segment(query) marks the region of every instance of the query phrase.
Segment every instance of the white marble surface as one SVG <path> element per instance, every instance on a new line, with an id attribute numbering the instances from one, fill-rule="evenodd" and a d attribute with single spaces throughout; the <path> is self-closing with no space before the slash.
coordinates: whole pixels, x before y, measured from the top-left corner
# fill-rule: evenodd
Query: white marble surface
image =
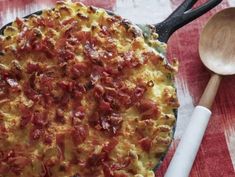
<path id="1" fill-rule="evenodd" d="M 142 24 L 146 23 L 147 24 L 153 24 L 161 21 L 167 17 L 171 12 L 172 10 L 170 0 L 118 0 L 117 3 L 115 11 L 122 16 L 130 20 L 135 23 Z"/>

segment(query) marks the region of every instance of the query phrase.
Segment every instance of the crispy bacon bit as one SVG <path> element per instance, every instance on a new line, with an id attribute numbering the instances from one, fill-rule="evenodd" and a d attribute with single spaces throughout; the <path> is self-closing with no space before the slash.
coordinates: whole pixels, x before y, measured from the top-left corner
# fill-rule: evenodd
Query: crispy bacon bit
<path id="1" fill-rule="evenodd" d="M 18 82 L 14 79 L 10 78 L 7 78 L 6 81 L 10 86 L 11 87 L 18 87 L 19 86 Z"/>
<path id="2" fill-rule="evenodd" d="M 137 108 L 138 110 L 141 114 L 143 119 L 149 119 L 155 117 L 159 114 L 159 110 L 156 104 L 156 103 L 149 99 L 143 99 L 137 104 Z"/>
<path id="3" fill-rule="evenodd" d="M 44 128 L 48 123 L 48 118 L 47 120 L 48 116 L 47 118 L 47 112 L 35 112 L 33 116 L 33 120 L 32 122 L 35 126 L 36 127 L 40 129 Z"/>
<path id="4" fill-rule="evenodd" d="M 69 167 L 64 164 L 63 164 L 59 166 L 59 171 L 66 172 L 68 168 Z"/>
<path id="5" fill-rule="evenodd" d="M 16 156 L 14 157 L 10 157 L 7 162 L 11 168 L 12 171 L 17 175 L 19 175 L 22 170 L 30 163 L 30 160 L 26 157 L 20 156 Z"/>
<path id="6" fill-rule="evenodd" d="M 115 177 L 114 174 L 113 170 L 111 168 L 108 164 L 104 163 L 103 163 L 102 167 L 104 175 L 104 177 Z"/>
<path id="7" fill-rule="evenodd" d="M 68 62 L 66 61 L 71 60 L 75 58 L 75 54 L 69 50 L 67 49 L 61 49 L 63 50 L 59 50 L 58 54 L 58 58 L 60 62 Z"/>
<path id="8" fill-rule="evenodd" d="M 27 98 L 32 100 L 34 101 L 38 101 L 41 97 L 41 96 L 35 89 L 34 91 L 35 87 L 35 75 L 31 75 L 29 79 L 29 81 L 24 83 L 23 88 L 24 93 Z"/>
<path id="9" fill-rule="evenodd" d="M 0 74 L 0 98 L 1 100 L 6 98 L 9 94 L 9 91 L 7 83 L 6 83 L 4 79 L 3 81 Z"/>
<path id="10" fill-rule="evenodd" d="M 65 27 L 67 28 L 64 33 L 64 37 L 68 39 L 71 39 L 74 35 L 74 33 L 78 32 L 76 31 L 81 31 L 81 27 L 79 26 L 78 21 L 74 21 L 72 22 L 68 25 Z M 78 42 L 79 44 L 78 39 L 77 41 L 75 37 L 74 40 L 75 38 L 74 42 L 75 40 L 77 44 Z M 66 42 L 68 42 L 67 40 Z"/>
<path id="11" fill-rule="evenodd" d="M 50 135 L 46 134 L 44 136 L 44 143 L 48 145 L 51 145 L 52 143 L 52 137 Z"/>
<path id="12" fill-rule="evenodd" d="M 146 137 L 141 139 L 140 138 L 139 143 L 141 147 L 144 151 L 149 152 L 151 148 L 152 144 L 152 140 L 150 138 Z"/>
<path id="13" fill-rule="evenodd" d="M 102 85 L 98 84 L 97 83 L 94 87 L 93 92 L 94 92 L 94 96 L 97 98 L 101 98 L 105 92 L 105 91 Z"/>
<path id="14" fill-rule="evenodd" d="M 86 163 L 86 167 L 90 168 L 93 167 L 97 167 L 103 164 L 102 163 L 102 162 L 107 161 L 108 158 L 106 153 L 101 153 L 97 154 L 93 154 L 87 159 Z"/>
<path id="15" fill-rule="evenodd" d="M 130 107 L 132 103 L 131 96 L 131 92 L 128 90 L 119 90 L 118 92 L 118 96 L 119 102 L 127 108 L 129 108 Z"/>
<path id="16" fill-rule="evenodd" d="M 66 107 L 69 101 L 70 97 L 70 95 L 69 94 L 65 92 L 59 100 L 59 102 L 58 102 L 61 107 Z"/>
<path id="17" fill-rule="evenodd" d="M 84 119 L 85 115 L 85 111 L 84 107 L 80 106 L 78 106 L 78 108 L 77 106 L 73 112 L 73 117 L 75 118 L 82 119 L 80 120 Z"/>
<path id="18" fill-rule="evenodd" d="M 88 69 L 86 64 L 84 63 L 76 63 L 78 64 L 74 64 L 71 69 L 71 73 L 73 78 L 77 78 L 81 76 L 84 76 L 86 73 L 87 69 Z"/>
<path id="19" fill-rule="evenodd" d="M 77 82 L 76 84 L 76 81 L 73 85 L 71 93 L 71 98 L 73 101 L 74 106 L 80 106 L 81 104 L 81 100 L 83 96 L 86 91 L 85 85 L 84 87 L 82 84 L 81 84 Z"/>
<path id="20" fill-rule="evenodd" d="M 75 126 L 71 133 L 72 139 L 75 145 L 79 145 L 79 144 L 83 143 L 88 135 L 88 129 L 81 125 L 77 125 L 76 128 Z"/>
<path id="21" fill-rule="evenodd" d="M 16 80 L 21 80 L 23 76 L 22 73 L 22 67 L 19 62 L 20 61 L 14 60 L 12 62 L 11 73 L 13 74 L 14 78 L 18 79 Z"/>
<path id="22" fill-rule="evenodd" d="M 75 33 L 74 36 L 78 41 L 84 45 L 87 41 L 91 41 L 91 33 L 86 31 L 79 31 Z"/>
<path id="23" fill-rule="evenodd" d="M 43 38 L 45 39 L 39 41 L 39 40 L 34 42 L 32 45 L 32 50 L 38 51 L 43 53 L 45 54 L 47 58 L 51 58 L 55 56 L 55 51 L 53 42 L 47 37 Z"/>
<path id="24" fill-rule="evenodd" d="M 126 177 L 126 175 L 123 176 L 123 175 L 116 174 L 115 171 L 118 171 L 123 169 L 129 166 L 131 162 L 131 158 L 128 156 L 126 157 L 121 158 L 115 163 L 108 163 L 104 161 L 102 163 L 102 167 L 105 177 Z"/>
<path id="25" fill-rule="evenodd" d="M 33 140 L 38 140 L 41 136 L 43 132 L 41 131 L 43 130 L 37 129 L 32 129 L 30 133 L 30 139 Z"/>
<path id="26" fill-rule="evenodd" d="M 107 116 L 100 116 L 100 125 L 102 128 L 102 129 L 107 131 L 113 135 L 116 135 L 120 129 L 122 124 L 123 119 L 122 118 L 119 114 L 115 113 L 113 113 Z"/>
<path id="27" fill-rule="evenodd" d="M 89 124 L 99 130 L 101 129 L 101 126 L 99 124 L 99 114 L 96 110 L 95 112 L 93 112 L 91 116 L 89 116 L 88 120 Z"/>
<path id="28" fill-rule="evenodd" d="M 18 46 L 17 51 L 19 52 L 23 52 L 32 51 L 34 44 L 38 42 L 39 39 L 41 39 L 42 35 L 40 31 L 34 28 L 30 29 L 25 28 L 27 29 L 23 31 L 20 37 L 18 42 Z"/>
<path id="29" fill-rule="evenodd" d="M 124 60 L 124 61 L 119 63 L 119 68 L 121 69 L 125 68 L 129 69 L 131 68 L 135 68 L 141 65 L 141 61 L 137 58 L 136 57 L 134 54 L 134 52 L 127 52 L 123 54 L 122 57 Z"/>
<path id="30" fill-rule="evenodd" d="M 64 111 L 62 109 L 58 108 L 56 111 L 55 120 L 56 122 L 64 124 L 65 122 Z"/>
<path id="31" fill-rule="evenodd" d="M 99 103 L 99 107 L 98 107 L 101 112 L 104 113 L 110 113 L 112 111 L 111 104 L 110 103 L 103 100 L 102 99 Z"/>
<path id="32" fill-rule="evenodd" d="M 101 73 L 102 71 L 101 72 L 102 69 L 97 67 L 96 66 L 95 71 L 92 72 L 90 76 L 90 79 L 91 85 L 95 85 L 98 81 L 100 78 Z"/>
<path id="33" fill-rule="evenodd" d="M 38 26 L 52 28 L 56 26 L 55 20 L 53 20 L 48 17 L 37 17 L 37 24 Z"/>
<path id="34" fill-rule="evenodd" d="M 28 123 L 32 120 L 33 116 L 33 115 L 30 110 L 29 108 L 22 108 L 21 111 L 22 114 L 20 122 L 20 127 L 22 128 L 26 127 Z"/>
<path id="35" fill-rule="evenodd" d="M 37 63 L 28 63 L 27 66 L 27 73 L 31 74 L 35 72 L 41 72 L 42 70 L 41 66 Z"/>
<path id="36" fill-rule="evenodd" d="M 101 57 L 100 57 L 98 52 L 92 44 L 88 43 L 86 45 L 85 43 L 84 50 L 84 55 L 94 64 L 101 66 L 103 66 L 103 62 L 101 61 Z"/>
<path id="37" fill-rule="evenodd" d="M 21 29 L 22 28 L 24 23 L 23 20 L 17 17 L 15 21 L 19 29 Z"/>
<path id="38" fill-rule="evenodd" d="M 110 142 L 105 143 L 102 149 L 103 152 L 109 153 L 115 148 L 118 143 L 118 140 L 114 138 L 109 141 Z"/>
<path id="39" fill-rule="evenodd" d="M 110 35 L 110 33 L 107 27 L 108 26 L 102 26 L 101 29 L 101 33 L 104 35 Z"/>
<path id="40" fill-rule="evenodd" d="M 50 92 L 53 88 L 53 77 L 49 76 L 46 74 L 40 74 L 39 79 L 40 88 L 39 89 L 43 92 L 41 93 L 46 94 L 50 93 Z"/>
<path id="41" fill-rule="evenodd" d="M 40 176 L 45 177 L 52 177 L 52 174 L 49 166 L 46 165 L 45 162 L 42 162 L 42 166 L 41 164 L 43 171 L 41 175 L 40 173 Z"/>
<path id="42" fill-rule="evenodd" d="M 142 98 L 144 94 L 146 91 L 146 87 L 145 87 L 141 85 L 140 86 L 136 86 L 135 90 L 134 88 L 133 99 L 135 101 L 137 101 Z"/>
<path id="43" fill-rule="evenodd" d="M 63 90 L 68 92 L 72 92 L 72 91 L 74 87 L 74 83 L 71 81 L 67 81 L 63 80 L 63 81 L 58 82 L 58 84 Z"/>
<path id="44" fill-rule="evenodd" d="M 64 159 L 65 144 L 65 134 L 64 134 L 60 133 L 62 134 L 57 134 L 56 137 L 56 143 L 61 153 L 62 158 Z"/>

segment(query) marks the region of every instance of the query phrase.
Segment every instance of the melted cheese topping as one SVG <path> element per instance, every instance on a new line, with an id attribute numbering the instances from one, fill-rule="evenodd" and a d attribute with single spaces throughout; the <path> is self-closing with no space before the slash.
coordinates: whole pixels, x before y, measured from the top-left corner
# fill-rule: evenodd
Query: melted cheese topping
<path id="1" fill-rule="evenodd" d="M 147 37 L 143 35 L 140 29 L 120 17 L 107 14 L 104 10 L 85 6 L 79 3 L 59 2 L 53 10 L 46 10 L 40 15 L 33 15 L 27 19 L 18 19 L 5 29 L 4 35 L 0 37 L 0 176 L 9 177 L 103 177 L 154 177 L 153 169 L 161 160 L 172 140 L 172 130 L 175 123 L 174 109 L 178 107 L 175 89 L 173 85 L 173 78 L 176 68 L 168 63 L 155 48 L 163 48 L 154 33 Z"/>

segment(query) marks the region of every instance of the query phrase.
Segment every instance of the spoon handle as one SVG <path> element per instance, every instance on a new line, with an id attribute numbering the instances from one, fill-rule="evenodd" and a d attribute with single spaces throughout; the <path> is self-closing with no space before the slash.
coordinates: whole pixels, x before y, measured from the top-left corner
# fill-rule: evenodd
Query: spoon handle
<path id="1" fill-rule="evenodd" d="M 203 93 L 199 102 L 199 105 L 206 107 L 206 108 L 210 109 L 214 101 L 218 89 L 222 78 L 221 76 L 217 74 L 213 74 L 210 79 L 206 87 L 204 92 Z"/>
<path id="2" fill-rule="evenodd" d="M 198 150 L 200 146 L 203 136 L 210 118 L 211 112 L 210 110 L 204 107 L 200 106 L 196 106 L 194 110 L 192 115 L 191 120 L 183 135 L 169 166 L 168 167 L 167 171 L 164 177 L 188 177 Z"/>
<path id="3" fill-rule="evenodd" d="M 191 117 L 191 118 L 190 122 L 185 131 L 178 146 L 169 166 L 166 173 L 164 177 L 188 177 L 190 173 L 193 164 L 199 148 L 204 134 L 210 118 L 211 114 L 211 113 L 210 109 L 213 102 L 219 86 L 221 80 L 221 76 L 214 74 L 213 74 L 201 98 L 198 106 L 196 106 Z"/>

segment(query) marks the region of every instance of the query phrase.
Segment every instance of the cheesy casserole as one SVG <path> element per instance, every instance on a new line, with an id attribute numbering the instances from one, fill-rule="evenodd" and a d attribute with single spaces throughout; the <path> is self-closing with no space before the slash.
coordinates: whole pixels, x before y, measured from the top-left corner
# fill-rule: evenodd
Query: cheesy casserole
<path id="1" fill-rule="evenodd" d="M 0 177 L 154 177 L 153 168 L 161 162 L 161 158 L 168 148 L 172 140 L 172 133 L 175 122 L 174 111 L 178 106 L 173 80 L 177 67 L 168 63 L 162 52 L 166 47 L 157 40 L 157 34 L 153 32 L 144 33 L 137 27 L 119 16 L 108 14 L 105 10 L 86 6 L 82 4 L 62 1 L 57 3 L 54 9 L 44 10 L 41 15 L 32 15 L 26 19 L 17 18 L 13 23 L 4 30 L 4 34 L 0 36 Z"/>

